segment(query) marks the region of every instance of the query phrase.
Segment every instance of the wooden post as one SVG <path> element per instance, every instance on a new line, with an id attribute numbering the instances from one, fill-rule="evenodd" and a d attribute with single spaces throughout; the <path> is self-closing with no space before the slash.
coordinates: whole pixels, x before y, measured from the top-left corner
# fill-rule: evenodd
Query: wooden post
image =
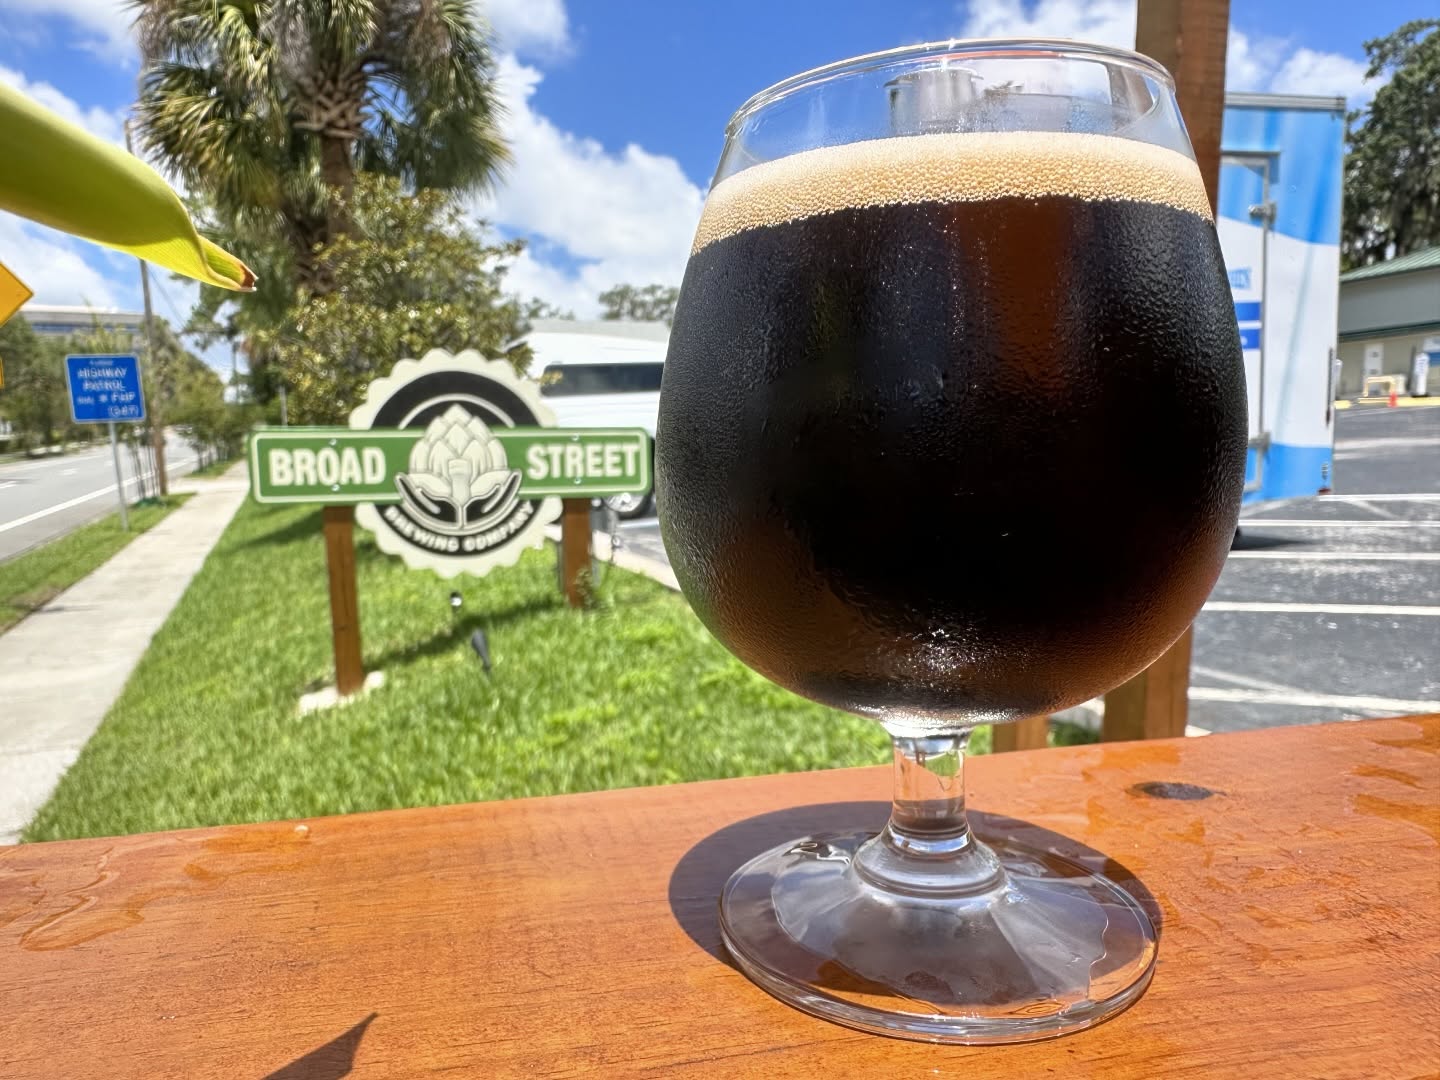
<path id="1" fill-rule="evenodd" d="M 585 580 L 590 575 L 592 538 L 590 519 L 591 504 L 589 498 L 568 498 L 563 500 L 561 526 L 562 586 L 568 606 L 576 608 L 585 607 L 589 587 Z"/>
<path id="2" fill-rule="evenodd" d="M 1162 63 L 1176 78 L 1178 100 L 1213 210 L 1217 199 L 1224 104 L 1225 61 L 1228 31 L 1229 0 L 1145 0 L 1137 6 L 1136 50 Z M 1176 643 L 1144 672 L 1106 695 L 1102 739 L 1109 741 L 1183 736 L 1188 718 L 1188 691 L 1193 632 L 1189 627 Z"/>
<path id="3" fill-rule="evenodd" d="M 1223 118 L 1229 0 L 1145 0 L 1137 5 L 1136 50 L 1162 63 L 1175 78 L 1179 105 L 1213 209 L 1216 203 Z"/>
<path id="4" fill-rule="evenodd" d="M 996 753 L 1012 751 L 1043 748 L 1048 745 L 1049 716 L 1040 715 L 1015 722 L 995 725 L 992 730 L 992 750 Z"/>
<path id="5" fill-rule="evenodd" d="M 353 535 L 354 511 L 352 506 L 325 506 L 323 512 L 324 532 L 327 560 L 337 693 L 343 697 L 360 690 L 365 678 L 361 655 L 360 632 Z"/>
<path id="6" fill-rule="evenodd" d="M 1188 694 L 1193 628 L 1188 627 L 1180 639 L 1147 669 L 1126 683 L 1105 695 L 1105 709 L 1101 735 L 1102 741 L 1123 741 L 1184 736 L 1188 715 Z"/>

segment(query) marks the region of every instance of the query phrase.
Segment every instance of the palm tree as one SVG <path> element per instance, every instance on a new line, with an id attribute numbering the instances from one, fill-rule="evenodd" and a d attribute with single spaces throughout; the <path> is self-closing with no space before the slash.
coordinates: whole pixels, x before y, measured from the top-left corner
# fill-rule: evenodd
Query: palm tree
<path id="1" fill-rule="evenodd" d="M 141 144 L 193 189 L 206 194 L 232 233 L 277 236 L 293 258 L 296 284 L 314 294 L 333 290 L 314 253 L 349 228 L 346 202 L 359 168 L 395 176 L 408 186 L 465 191 L 487 188 L 508 156 L 498 132 L 493 63 L 484 26 L 470 0 L 134 0 L 145 62 L 137 114 Z"/>

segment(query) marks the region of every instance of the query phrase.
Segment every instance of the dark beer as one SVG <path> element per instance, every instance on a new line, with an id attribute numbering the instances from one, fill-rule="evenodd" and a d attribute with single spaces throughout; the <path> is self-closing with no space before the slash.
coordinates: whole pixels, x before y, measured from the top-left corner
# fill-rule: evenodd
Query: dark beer
<path id="1" fill-rule="evenodd" d="M 1006 720 L 1066 707 L 1112 688 L 1159 656 L 1194 617 L 1218 576 L 1236 524 L 1246 449 L 1244 375 L 1233 309 L 1200 176 L 1189 158 L 1159 147 L 1101 135 L 1002 133 L 891 138 L 802 153 L 731 175 L 712 191 L 685 276 L 664 378 L 657 443 L 660 508 L 667 550 L 687 596 L 713 633 L 749 666 L 799 694 L 911 728 Z"/>

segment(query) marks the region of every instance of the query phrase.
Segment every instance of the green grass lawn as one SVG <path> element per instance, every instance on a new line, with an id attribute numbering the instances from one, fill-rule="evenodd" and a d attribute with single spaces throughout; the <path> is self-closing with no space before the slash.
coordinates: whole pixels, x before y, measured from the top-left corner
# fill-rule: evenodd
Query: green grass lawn
<path id="1" fill-rule="evenodd" d="M 0 564 L 0 632 L 4 631 L 100 566 L 136 537 L 158 523 L 189 496 L 178 496 L 162 501 L 131 507 L 129 513 L 130 531 L 122 531 L 118 512 L 75 530 L 65 536 Z"/>
<path id="2" fill-rule="evenodd" d="M 344 707 L 298 716 L 298 696 L 330 679 L 332 665 L 324 558 L 317 510 L 245 504 L 136 670 L 122 696 L 23 837 L 33 841 L 875 763 L 888 760 L 887 741 L 877 724 L 794 697 L 746 669 L 709 636 L 681 598 L 649 580 L 617 569 L 603 574 L 594 610 L 569 611 L 557 592 L 554 550 L 527 553 L 516 567 L 445 581 L 378 553 L 365 532 L 356 535 L 365 664 L 387 674 L 384 687 Z M 488 633 L 495 669 L 488 679 L 468 644 L 476 627 Z M 447 602 L 453 588 L 463 593 L 464 607 L 457 618 Z M 972 746 L 988 748 L 989 730 L 980 730 Z"/>

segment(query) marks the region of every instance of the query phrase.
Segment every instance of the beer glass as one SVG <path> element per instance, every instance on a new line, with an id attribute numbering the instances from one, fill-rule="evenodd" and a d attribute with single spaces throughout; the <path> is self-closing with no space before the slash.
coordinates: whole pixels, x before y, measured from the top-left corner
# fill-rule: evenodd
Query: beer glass
<path id="1" fill-rule="evenodd" d="M 757 94 L 733 116 L 685 273 L 664 375 L 657 438 L 659 508 L 666 547 L 685 594 L 710 631 L 747 665 L 795 693 L 876 719 L 894 740 L 895 803 L 885 830 L 797 838 L 751 860 L 724 887 L 719 914 L 728 950 L 754 982 L 801 1009 L 862 1029 L 932 1041 L 975 1043 L 1033 1040 L 1094 1025 L 1134 1001 L 1149 983 L 1157 934 L 1141 905 L 1107 877 L 1014 838 L 982 845 L 967 827 L 961 761 L 972 726 L 1055 712 L 1113 688 L 1160 656 L 1192 621 L 1219 574 L 1236 525 L 1247 445 L 1245 380 L 1234 313 L 1210 207 L 1165 70 L 1140 54 L 1061 41 L 952 41 L 877 53 L 798 75 Z"/>

